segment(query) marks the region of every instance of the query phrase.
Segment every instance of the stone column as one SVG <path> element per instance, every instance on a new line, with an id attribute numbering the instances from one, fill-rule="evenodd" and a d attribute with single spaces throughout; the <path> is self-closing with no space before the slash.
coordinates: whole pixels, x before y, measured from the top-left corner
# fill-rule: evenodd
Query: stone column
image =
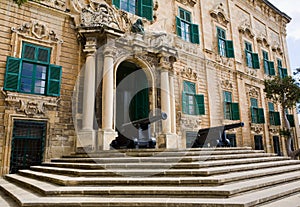
<path id="1" fill-rule="evenodd" d="M 84 80 L 83 103 L 83 108 L 82 125 L 82 129 L 78 132 L 77 149 L 81 148 L 88 151 L 96 149 L 96 142 L 95 138 L 96 132 L 93 127 L 94 123 L 94 119 L 95 113 L 94 109 L 95 101 L 95 79 L 96 63 L 95 58 L 97 39 L 96 37 L 87 37 L 86 45 L 83 51 L 86 53 L 86 59 L 84 75 Z"/>
<path id="2" fill-rule="evenodd" d="M 170 89 L 170 85 L 169 72 L 172 69 L 169 57 L 165 55 L 161 55 L 160 59 L 161 79 L 161 111 L 167 113 L 168 117 L 167 119 L 162 121 L 162 133 L 163 133 L 160 137 L 159 142 L 159 146 L 164 146 L 167 148 L 178 148 L 177 144 L 178 142 L 176 134 L 171 130 L 172 128 L 172 121 L 176 115 L 175 110 L 171 110 L 172 105 L 175 109 L 175 104 L 171 104 L 171 97 L 174 97 L 174 86 L 172 82 L 171 87 Z M 171 88 L 173 92 L 170 90 Z"/>
<path id="3" fill-rule="evenodd" d="M 174 83 L 174 73 L 172 72 L 171 71 L 169 79 L 170 87 L 170 107 L 171 123 L 171 133 L 176 134 L 176 113 L 175 100 Z"/>
<path id="4" fill-rule="evenodd" d="M 102 100 L 102 128 L 99 132 L 99 149 L 102 150 L 109 150 L 111 141 L 114 140 L 117 135 L 117 134 L 113 128 L 113 124 L 114 98 L 114 58 L 116 49 L 112 46 L 109 46 L 104 49 L 103 79 Z"/>

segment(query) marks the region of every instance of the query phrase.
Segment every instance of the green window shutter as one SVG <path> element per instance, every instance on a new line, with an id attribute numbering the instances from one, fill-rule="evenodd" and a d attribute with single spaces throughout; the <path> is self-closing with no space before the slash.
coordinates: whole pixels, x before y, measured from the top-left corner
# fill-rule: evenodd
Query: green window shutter
<path id="1" fill-rule="evenodd" d="M 273 75 L 271 76 L 275 75 L 275 69 L 274 62 L 270 61 L 268 61 L 269 71 L 269 75 Z"/>
<path id="2" fill-rule="evenodd" d="M 200 44 L 199 33 L 199 26 L 196 24 L 191 24 L 191 37 L 192 43 L 199 44 Z"/>
<path id="3" fill-rule="evenodd" d="M 282 77 L 284 78 L 288 76 L 288 73 L 286 68 L 282 68 Z"/>
<path id="4" fill-rule="evenodd" d="M 53 65 L 49 65 L 48 75 L 47 84 L 47 95 L 54 96 L 60 96 L 61 77 L 62 72 L 62 68 L 61 66 Z"/>
<path id="5" fill-rule="evenodd" d="M 260 67 L 259 61 L 259 57 L 257 53 L 252 53 L 252 58 L 253 68 L 255 69 L 259 69 Z"/>
<path id="6" fill-rule="evenodd" d="M 5 81 L 4 86 L 4 90 L 17 91 L 19 90 L 19 83 L 21 67 L 22 63 L 21 59 L 8 56 L 7 59 L 6 66 Z"/>
<path id="7" fill-rule="evenodd" d="M 234 58 L 234 50 L 233 41 L 229 40 L 226 40 L 226 56 L 229 58 Z"/>
<path id="8" fill-rule="evenodd" d="M 117 6 L 115 7 L 119 9 L 120 7 L 120 0 L 114 0 L 112 1 L 113 5 Z"/>
<path id="9" fill-rule="evenodd" d="M 176 31 L 178 36 L 181 37 L 182 37 L 181 21 L 181 19 L 180 18 L 176 16 Z"/>
<path id="10" fill-rule="evenodd" d="M 184 90 L 183 88 L 184 92 L 186 92 L 190 94 L 196 94 L 196 87 L 195 83 L 187 81 L 185 81 L 183 82 L 184 86 Z"/>
<path id="11" fill-rule="evenodd" d="M 185 114 L 189 113 L 188 112 L 187 105 L 188 107 L 187 102 L 187 95 L 184 91 L 182 94 L 182 112 Z"/>
<path id="12" fill-rule="evenodd" d="M 204 115 L 205 113 L 205 108 L 204 99 L 204 95 L 200 94 L 195 94 L 194 97 L 195 97 L 196 105 L 196 114 L 199 115 Z"/>
<path id="13" fill-rule="evenodd" d="M 36 53 L 37 49 L 36 46 L 27 44 L 28 43 L 24 43 L 22 51 L 22 58 L 28 59 L 30 60 L 34 60 L 32 61 L 36 60 Z"/>
<path id="14" fill-rule="evenodd" d="M 253 107 L 251 107 L 251 119 L 252 121 L 250 122 L 255 123 L 258 121 L 256 121 L 257 119 L 255 111 L 257 109 Z"/>
<path id="15" fill-rule="evenodd" d="M 288 114 L 287 117 L 288 120 L 290 124 L 290 127 L 295 127 L 295 125 L 294 116 L 292 114 Z"/>
<path id="16" fill-rule="evenodd" d="M 231 108 L 232 116 L 232 120 L 239 120 L 240 119 L 239 108 L 239 104 L 237 103 L 231 103 Z"/>
<path id="17" fill-rule="evenodd" d="M 37 61 L 42 62 L 49 63 L 50 61 L 50 49 L 48 48 L 38 48 Z"/>
<path id="18" fill-rule="evenodd" d="M 268 102 L 268 105 L 269 111 L 273 111 L 271 112 L 275 111 L 274 108 L 274 104 L 270 102 Z"/>
<path id="19" fill-rule="evenodd" d="M 274 116 L 274 121 L 275 121 L 274 125 L 276 126 L 280 126 L 281 125 L 280 114 L 279 112 L 273 112 Z"/>
<path id="20" fill-rule="evenodd" d="M 263 108 L 258 108 L 258 123 L 265 123 L 264 112 Z"/>
<path id="21" fill-rule="evenodd" d="M 137 14 L 142 17 L 144 17 L 151 21 L 153 20 L 153 0 L 141 0 L 137 1 L 137 6 L 138 10 Z"/>

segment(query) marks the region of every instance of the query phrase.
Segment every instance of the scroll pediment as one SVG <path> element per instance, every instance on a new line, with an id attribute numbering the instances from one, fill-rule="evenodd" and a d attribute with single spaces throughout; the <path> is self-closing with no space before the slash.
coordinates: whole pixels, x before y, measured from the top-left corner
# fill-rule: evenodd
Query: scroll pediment
<path id="1" fill-rule="evenodd" d="M 262 44 L 266 47 L 269 47 L 270 45 L 266 37 L 266 35 L 262 34 L 260 34 L 256 39 L 258 43 Z"/>
<path id="2" fill-rule="evenodd" d="M 238 31 L 243 34 L 248 36 L 249 38 L 253 39 L 255 35 L 251 28 L 251 26 L 248 20 L 244 20 L 240 26 L 238 27 Z"/>
<path id="3" fill-rule="evenodd" d="M 210 13 L 211 17 L 217 20 L 217 22 L 226 26 L 230 21 L 230 20 L 227 15 L 225 11 L 224 7 L 222 3 L 221 3 L 217 5 L 216 4 L 215 8 L 210 11 Z"/>

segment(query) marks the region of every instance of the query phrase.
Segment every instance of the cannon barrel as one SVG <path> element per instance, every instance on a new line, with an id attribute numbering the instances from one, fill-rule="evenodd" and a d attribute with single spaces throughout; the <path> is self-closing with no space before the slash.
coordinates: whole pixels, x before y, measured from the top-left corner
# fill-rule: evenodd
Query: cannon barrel
<path id="1" fill-rule="evenodd" d="M 162 112 L 158 115 L 152 116 L 150 117 L 137 120 L 127 123 L 123 124 L 122 127 L 125 127 L 129 125 L 135 125 L 133 126 L 138 127 L 144 125 L 148 125 L 155 122 L 162 120 L 166 120 L 167 118 L 167 114 L 163 112 Z"/>
<path id="2" fill-rule="evenodd" d="M 242 122 L 233 124 L 224 125 L 224 130 L 228 130 L 240 127 L 243 127 L 244 125 L 244 123 Z"/>

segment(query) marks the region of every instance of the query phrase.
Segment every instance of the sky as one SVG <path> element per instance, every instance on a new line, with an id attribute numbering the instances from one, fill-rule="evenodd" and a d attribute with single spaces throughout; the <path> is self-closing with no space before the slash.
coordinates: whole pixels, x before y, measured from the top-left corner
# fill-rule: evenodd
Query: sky
<path id="1" fill-rule="evenodd" d="M 269 2 L 273 4 L 275 6 L 280 10 L 285 13 L 292 18 L 291 22 L 287 25 L 287 39 L 288 51 L 290 62 L 290 66 L 292 70 L 297 69 L 295 68 L 300 68 L 300 60 L 299 56 L 300 38 L 300 1 L 298 0 L 269 0 Z"/>

